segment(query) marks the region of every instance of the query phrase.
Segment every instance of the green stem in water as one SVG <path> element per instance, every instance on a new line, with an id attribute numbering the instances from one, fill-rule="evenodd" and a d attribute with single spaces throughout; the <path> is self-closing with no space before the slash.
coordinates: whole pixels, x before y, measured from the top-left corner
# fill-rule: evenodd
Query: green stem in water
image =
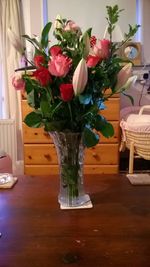
<path id="1" fill-rule="evenodd" d="M 60 109 L 59 108 L 62 104 L 62 102 L 60 102 L 53 110 L 51 113 L 51 118 L 53 116 L 56 111 L 56 110 Z"/>
<path id="2" fill-rule="evenodd" d="M 71 127 L 73 131 L 73 118 L 72 114 L 71 105 L 69 101 L 68 103 L 68 107 L 70 115 L 71 121 Z"/>

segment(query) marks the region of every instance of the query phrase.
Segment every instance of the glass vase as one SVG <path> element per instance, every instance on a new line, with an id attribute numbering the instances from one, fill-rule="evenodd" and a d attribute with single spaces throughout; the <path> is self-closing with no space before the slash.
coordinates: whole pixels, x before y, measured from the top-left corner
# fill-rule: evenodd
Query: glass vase
<path id="1" fill-rule="evenodd" d="M 82 207 L 89 204 L 90 200 L 89 195 L 85 194 L 84 185 L 83 173 L 84 161 L 84 146 L 82 142 L 82 133 L 60 132 L 50 132 L 50 136 L 51 136 L 55 146 L 57 153 L 59 167 L 60 181 L 60 188 L 58 197 L 58 201 L 60 204 L 61 208 L 74 207 Z"/>

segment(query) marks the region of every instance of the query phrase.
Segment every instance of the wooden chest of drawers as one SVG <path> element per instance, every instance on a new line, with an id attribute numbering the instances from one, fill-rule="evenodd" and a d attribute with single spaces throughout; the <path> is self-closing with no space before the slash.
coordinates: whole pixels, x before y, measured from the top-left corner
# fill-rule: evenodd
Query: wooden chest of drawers
<path id="1" fill-rule="evenodd" d="M 107 109 L 101 112 L 114 126 L 115 133 L 113 137 L 108 139 L 100 135 L 100 142 L 97 146 L 90 148 L 86 149 L 85 154 L 85 166 L 84 170 L 85 174 L 88 173 L 118 173 L 119 163 L 119 154 L 118 150 L 119 142 L 119 114 L 120 110 L 119 99 L 120 98 L 114 97 L 106 102 Z M 23 123 L 23 129 L 24 151 L 24 173 L 28 175 L 38 175 L 57 174 L 58 172 L 57 157 L 54 145 L 48 133 L 44 132 L 43 128 L 30 128 Z M 30 112 L 31 110 L 26 101 L 27 100 L 22 100 L 22 118 L 24 118 L 26 114 Z"/>

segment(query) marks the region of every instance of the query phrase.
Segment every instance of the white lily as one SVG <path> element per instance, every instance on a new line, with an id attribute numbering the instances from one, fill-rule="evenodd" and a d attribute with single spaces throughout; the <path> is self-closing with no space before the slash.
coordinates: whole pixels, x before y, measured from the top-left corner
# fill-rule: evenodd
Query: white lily
<path id="1" fill-rule="evenodd" d="M 125 84 L 121 87 L 120 86 L 119 91 L 123 90 L 121 89 L 126 90 L 127 89 L 136 82 L 137 78 L 137 76 L 135 75 L 133 76 L 132 76 L 129 78 L 128 79 Z"/>
<path id="2" fill-rule="evenodd" d="M 132 63 L 129 63 L 125 65 L 119 72 L 117 76 L 117 80 L 116 89 L 117 91 L 121 89 L 123 87 L 124 89 L 124 86 L 128 80 L 131 76 L 132 74 Z"/>
<path id="3" fill-rule="evenodd" d="M 62 17 L 58 14 L 56 17 L 54 24 L 54 26 L 55 30 L 63 28 L 62 27 L 62 23 L 59 21 L 62 21 Z"/>
<path id="4" fill-rule="evenodd" d="M 73 86 L 74 94 L 76 95 L 80 95 L 84 90 L 87 83 L 88 77 L 88 73 L 87 66 L 86 62 L 84 58 L 82 58 L 78 64 L 73 75 Z"/>

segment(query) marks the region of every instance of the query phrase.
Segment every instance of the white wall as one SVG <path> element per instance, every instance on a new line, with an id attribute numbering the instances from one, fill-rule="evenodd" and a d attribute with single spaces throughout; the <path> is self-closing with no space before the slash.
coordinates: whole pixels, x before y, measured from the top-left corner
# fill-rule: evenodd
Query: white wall
<path id="1" fill-rule="evenodd" d="M 43 5 L 43 1 L 41 0 L 22 0 L 23 12 L 25 28 L 25 33 L 31 36 L 34 35 L 40 35 L 42 27 L 43 27 L 43 11 L 42 7 Z"/>
<path id="2" fill-rule="evenodd" d="M 22 34 L 26 34 L 30 36 L 30 37 L 39 36 L 40 36 L 41 32 L 41 30 L 43 27 L 43 0 L 22 0 L 22 4 L 24 21 L 24 33 Z M 30 61 L 33 57 L 34 50 L 32 45 L 27 41 L 26 42 L 27 56 Z"/>
<path id="3" fill-rule="evenodd" d="M 106 5 L 110 5 L 112 6 L 116 4 L 118 4 L 120 9 L 124 9 L 123 13 L 122 11 L 118 22 L 123 32 L 127 32 L 128 30 L 128 24 L 135 24 L 136 22 L 136 0 L 125 0 L 127 1 L 121 0 L 92 0 L 56 0 L 47 0 L 48 4 L 48 19 L 53 22 L 57 15 L 58 14 L 59 14 L 64 18 L 71 19 L 75 21 L 82 29 L 84 31 L 92 26 L 93 30 L 93 34 L 97 36 L 99 38 L 103 38 L 103 35 L 107 24 L 106 17 L 107 13 L 106 12 Z"/>

